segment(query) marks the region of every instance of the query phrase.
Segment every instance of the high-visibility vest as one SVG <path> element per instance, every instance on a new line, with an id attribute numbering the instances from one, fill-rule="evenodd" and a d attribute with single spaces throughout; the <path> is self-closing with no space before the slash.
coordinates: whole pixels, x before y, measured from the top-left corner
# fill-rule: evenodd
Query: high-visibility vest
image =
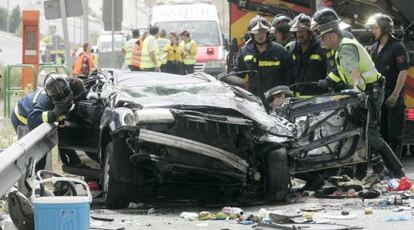
<path id="1" fill-rule="evenodd" d="M 367 84 L 373 83 L 377 81 L 381 76 L 377 70 L 373 61 L 365 48 L 357 41 L 355 39 L 343 38 L 339 48 L 335 55 L 335 59 L 340 77 L 343 82 L 349 86 L 347 87 L 353 87 L 354 83 L 352 79 L 351 73 L 346 70 L 343 66 L 343 61 L 340 60 L 340 53 L 343 46 L 348 44 L 353 45 L 358 48 L 359 60 L 359 69 L 361 76 L 362 81 L 360 85 L 361 90 L 365 90 Z"/>
<path id="2" fill-rule="evenodd" d="M 163 54 L 163 52 L 164 48 L 171 42 L 167 39 L 165 38 L 160 38 L 162 37 L 158 38 L 157 37 L 158 48 L 159 52 L 158 55 L 160 58 Z M 165 59 L 160 59 L 161 64 L 164 64 L 168 61 Z"/>
<path id="3" fill-rule="evenodd" d="M 192 65 L 196 63 L 197 45 L 195 41 L 194 40 L 190 40 L 190 41 L 186 43 L 183 40 L 180 44 L 180 46 L 182 46 L 184 50 L 188 51 L 188 55 L 184 57 L 183 62 L 186 65 Z"/>
<path id="4" fill-rule="evenodd" d="M 124 61 L 127 65 L 131 65 L 131 61 L 132 51 L 135 45 L 138 40 L 139 39 L 131 39 L 127 41 L 124 46 L 125 54 Z"/>
<path id="5" fill-rule="evenodd" d="M 183 59 L 183 55 L 184 51 L 181 46 L 168 44 L 164 49 L 165 50 L 163 51 L 168 53 L 166 59 L 166 61 L 174 61 L 182 63 Z"/>
<path id="6" fill-rule="evenodd" d="M 86 52 L 82 52 L 82 53 L 78 58 L 75 63 L 73 67 L 73 74 L 82 74 L 82 71 L 81 71 L 84 58 L 85 54 L 86 55 L 88 56 L 88 60 L 89 74 L 94 68 L 94 63 L 93 58 L 91 54 L 86 54 Z"/>
<path id="7" fill-rule="evenodd" d="M 158 44 L 156 43 L 157 48 L 156 46 L 155 54 L 157 62 L 154 66 L 154 64 L 149 55 L 148 46 L 149 41 L 152 39 L 156 42 L 156 38 L 152 35 L 148 35 L 143 42 L 142 47 L 142 51 L 140 68 L 143 69 L 159 67 L 160 66 L 158 54 Z"/>
<path id="8" fill-rule="evenodd" d="M 140 67 L 141 62 L 142 50 L 142 46 L 143 40 L 140 40 L 140 43 L 135 45 L 133 48 L 131 58 L 131 66 Z"/>

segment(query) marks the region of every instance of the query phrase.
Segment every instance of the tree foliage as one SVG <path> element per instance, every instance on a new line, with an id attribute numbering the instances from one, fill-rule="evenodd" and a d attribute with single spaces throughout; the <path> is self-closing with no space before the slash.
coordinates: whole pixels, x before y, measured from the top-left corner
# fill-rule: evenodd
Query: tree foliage
<path id="1" fill-rule="evenodd" d="M 18 30 L 21 23 L 21 13 L 19 5 L 17 5 L 11 12 L 9 16 L 6 9 L 0 6 L 0 30 L 2 31 L 6 31 L 7 27 L 7 17 L 9 17 L 9 32 L 14 33 Z"/>
<path id="2" fill-rule="evenodd" d="M 7 10 L 4 8 L 0 7 L 0 30 L 4 31 L 6 30 L 7 14 Z"/>
<path id="3" fill-rule="evenodd" d="M 15 33 L 21 23 L 21 13 L 19 5 L 17 5 L 12 11 L 9 17 L 10 23 L 10 32 Z"/>

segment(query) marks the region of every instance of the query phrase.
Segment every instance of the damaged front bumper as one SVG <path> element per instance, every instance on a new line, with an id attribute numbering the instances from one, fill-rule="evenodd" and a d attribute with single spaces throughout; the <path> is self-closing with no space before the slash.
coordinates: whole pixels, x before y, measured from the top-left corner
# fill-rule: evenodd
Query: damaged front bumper
<path id="1" fill-rule="evenodd" d="M 147 142 L 180 149 L 212 158 L 217 159 L 221 161 L 229 167 L 237 169 L 243 173 L 247 173 L 249 165 L 247 162 L 236 155 L 227 151 L 199 142 L 180 137 L 175 136 L 145 129 L 140 129 L 140 132 L 138 138 L 139 141 Z"/>

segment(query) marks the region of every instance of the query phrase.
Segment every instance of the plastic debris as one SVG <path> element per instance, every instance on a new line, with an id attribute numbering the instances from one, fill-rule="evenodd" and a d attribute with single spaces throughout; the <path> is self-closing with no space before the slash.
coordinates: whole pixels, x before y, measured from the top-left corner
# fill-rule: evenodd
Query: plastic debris
<path id="1" fill-rule="evenodd" d="M 412 185 L 413 185 L 411 181 L 409 181 L 407 177 L 404 177 L 400 179 L 399 180 L 394 178 L 390 179 L 387 179 L 387 183 L 388 187 L 387 190 L 394 191 L 403 191 L 411 189 Z"/>
<path id="2" fill-rule="evenodd" d="M 200 212 L 198 216 L 198 220 L 205 221 L 203 220 L 208 220 L 212 219 L 212 214 L 210 212 L 206 211 L 201 211 L 203 212 Z"/>
<path id="3" fill-rule="evenodd" d="M 180 217 L 185 219 L 186 220 L 191 221 L 196 220 L 198 219 L 198 215 L 197 213 L 189 212 L 182 212 L 180 215 Z"/>
<path id="4" fill-rule="evenodd" d="M 398 191 L 402 191 L 409 190 L 411 188 L 412 184 L 413 183 L 409 181 L 407 177 L 404 177 L 399 180 L 399 185 L 396 190 Z"/>
<path id="5" fill-rule="evenodd" d="M 228 215 L 234 214 L 239 215 L 243 215 L 244 213 L 245 212 L 241 209 L 237 207 L 223 207 L 222 210 L 222 212 Z"/>
<path id="6" fill-rule="evenodd" d="M 388 216 L 384 219 L 388 222 L 401 221 L 405 221 L 409 220 L 409 218 L 405 216 Z"/>
<path id="7" fill-rule="evenodd" d="M 245 221 L 240 221 L 239 224 L 246 225 L 252 225 L 254 222 L 250 220 L 243 220 Z"/>
<path id="8" fill-rule="evenodd" d="M 368 207 L 364 209 L 364 213 L 367 215 L 369 215 L 373 214 L 373 209 L 370 207 Z"/>
<path id="9" fill-rule="evenodd" d="M 313 219 L 313 213 L 311 212 L 305 212 L 303 213 L 303 217 L 304 217 L 306 221 L 312 221 Z"/>

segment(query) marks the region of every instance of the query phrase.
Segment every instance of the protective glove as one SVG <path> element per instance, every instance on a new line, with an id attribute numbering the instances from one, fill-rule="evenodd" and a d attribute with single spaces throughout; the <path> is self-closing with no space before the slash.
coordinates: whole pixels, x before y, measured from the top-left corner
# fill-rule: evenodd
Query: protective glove
<path id="1" fill-rule="evenodd" d="M 67 113 L 68 113 L 70 108 L 71 108 L 73 101 L 73 96 L 72 91 L 68 96 L 61 100 L 55 100 L 53 101 L 54 107 L 53 111 L 55 115 L 58 120 L 63 120 L 58 118 L 60 118 Z"/>
<path id="2" fill-rule="evenodd" d="M 331 84 L 331 80 L 328 78 L 324 78 L 326 79 L 322 79 L 318 80 L 317 85 L 319 88 L 323 89 L 327 89 L 329 88 Z"/>
<path id="3" fill-rule="evenodd" d="M 385 104 L 387 107 L 394 108 L 396 105 L 398 100 L 398 96 L 394 94 L 391 94 L 386 100 Z"/>

